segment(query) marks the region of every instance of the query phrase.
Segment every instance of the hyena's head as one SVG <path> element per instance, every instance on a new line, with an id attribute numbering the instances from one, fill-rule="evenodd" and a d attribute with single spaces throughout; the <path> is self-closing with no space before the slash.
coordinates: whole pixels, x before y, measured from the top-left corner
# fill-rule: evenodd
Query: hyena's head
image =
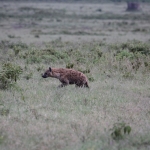
<path id="1" fill-rule="evenodd" d="M 52 77 L 53 77 L 52 70 L 50 66 L 49 69 L 45 71 L 45 72 L 42 76 L 43 78 Z"/>

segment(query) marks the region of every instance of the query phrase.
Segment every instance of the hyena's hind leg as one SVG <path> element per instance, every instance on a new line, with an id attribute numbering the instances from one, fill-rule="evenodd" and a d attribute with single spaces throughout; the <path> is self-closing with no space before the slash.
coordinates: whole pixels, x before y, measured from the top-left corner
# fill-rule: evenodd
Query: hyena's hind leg
<path id="1" fill-rule="evenodd" d="M 77 88 L 78 87 L 83 87 L 83 83 L 82 83 L 79 81 L 75 83 L 75 87 Z"/>
<path id="2" fill-rule="evenodd" d="M 75 83 L 77 84 L 74 86 L 78 87 L 82 87 L 80 88 L 84 87 L 89 88 L 89 86 L 87 82 L 85 83 Z"/>
<path id="3" fill-rule="evenodd" d="M 87 81 L 84 85 L 84 87 L 89 88 L 88 82 Z"/>

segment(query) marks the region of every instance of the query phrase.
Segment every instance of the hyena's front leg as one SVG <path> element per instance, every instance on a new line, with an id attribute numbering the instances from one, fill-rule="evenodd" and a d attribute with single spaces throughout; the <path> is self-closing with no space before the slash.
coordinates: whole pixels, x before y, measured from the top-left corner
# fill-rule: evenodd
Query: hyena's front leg
<path id="1" fill-rule="evenodd" d="M 60 81 L 62 84 L 57 87 L 63 87 L 68 85 L 69 84 L 69 80 L 65 79 L 60 79 Z"/>
<path id="2" fill-rule="evenodd" d="M 63 83 L 59 85 L 58 88 L 64 87 L 68 85 Z"/>

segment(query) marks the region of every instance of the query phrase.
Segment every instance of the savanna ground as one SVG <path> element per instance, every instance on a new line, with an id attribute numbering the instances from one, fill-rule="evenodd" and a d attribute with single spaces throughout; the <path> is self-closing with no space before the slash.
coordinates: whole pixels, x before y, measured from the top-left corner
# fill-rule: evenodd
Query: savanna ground
<path id="1" fill-rule="evenodd" d="M 0 5 L 0 102 L 0 149 L 5 150 L 102 150 L 150 150 L 150 43 L 150 19 L 150 4 L 141 4 L 142 10 L 139 12 L 126 12 L 126 3 L 89 4 L 41 3 L 7 3 L 1 2 Z M 54 67 L 72 67 L 83 72 L 88 76 L 89 80 L 90 89 L 80 88 L 76 88 L 72 85 L 62 88 L 57 88 L 60 82 L 54 78 L 43 79 L 41 75 L 49 66 Z"/>

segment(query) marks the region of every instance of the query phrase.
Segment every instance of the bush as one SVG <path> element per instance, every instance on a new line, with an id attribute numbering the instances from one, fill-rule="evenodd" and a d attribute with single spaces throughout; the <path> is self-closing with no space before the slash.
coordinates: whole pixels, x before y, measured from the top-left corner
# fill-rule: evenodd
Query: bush
<path id="1" fill-rule="evenodd" d="M 149 55 L 150 53 L 150 48 L 148 44 L 146 43 L 144 43 L 140 41 L 132 40 L 134 41 L 129 41 L 125 43 L 121 44 L 121 48 L 123 49 L 127 49 L 131 52 L 135 53 L 140 52 L 142 54 Z"/>
<path id="2" fill-rule="evenodd" d="M 117 51 L 116 58 L 120 60 L 124 58 L 133 58 L 134 56 L 135 55 L 131 52 L 128 51 L 130 50 L 125 49 L 123 50 L 122 50 L 118 52 Z"/>
<path id="3" fill-rule="evenodd" d="M 56 50 L 52 48 L 48 48 L 42 51 L 42 52 L 45 56 L 45 54 L 54 56 L 58 59 L 63 59 L 68 58 L 68 55 L 66 53 Z"/>
<path id="4" fill-rule="evenodd" d="M 134 54 L 139 53 L 146 55 L 150 55 L 150 45 L 148 43 L 144 43 L 140 41 L 134 40 L 132 41 L 128 41 L 125 43 L 118 44 L 114 44 L 110 45 L 110 49 L 113 49 L 118 51 L 123 50 L 127 50 L 132 53 Z"/>
<path id="5" fill-rule="evenodd" d="M 12 85 L 19 79 L 20 75 L 22 72 L 22 70 L 20 66 L 14 65 L 10 63 L 4 63 L 2 66 L 2 71 L 0 73 L 0 88 L 2 89 L 6 89 L 10 87 Z"/>
<path id="6" fill-rule="evenodd" d="M 52 62 L 56 62 L 57 60 L 57 58 L 53 55 L 42 55 L 41 58 L 43 61 L 43 62 L 48 64 Z"/>
<path id="7" fill-rule="evenodd" d="M 115 140 L 119 140 L 124 138 L 126 136 L 124 135 L 129 135 L 131 131 L 131 127 L 129 125 L 125 125 L 127 124 L 123 122 L 119 123 L 116 123 L 114 124 L 112 129 L 109 130 L 113 131 L 111 133 L 111 137 Z"/>
<path id="8" fill-rule="evenodd" d="M 0 111 L 0 115 L 3 116 L 8 116 L 9 112 L 9 109 L 3 108 L 1 108 Z"/>
<path id="9" fill-rule="evenodd" d="M 2 40 L 0 43 L 0 48 L 10 47 L 11 46 L 9 41 L 5 40 Z"/>
<path id="10" fill-rule="evenodd" d="M 36 55 L 32 55 L 26 59 L 27 64 L 40 63 L 42 60 L 38 57 Z"/>
<path id="11" fill-rule="evenodd" d="M 14 49 L 15 47 L 19 47 L 21 49 L 27 49 L 28 47 L 25 43 L 19 42 L 17 43 L 12 43 L 10 44 L 10 48 Z"/>
<path id="12" fill-rule="evenodd" d="M 74 67 L 74 64 L 72 63 L 68 63 L 67 65 L 66 63 L 66 68 L 70 68 L 69 69 Z"/>

